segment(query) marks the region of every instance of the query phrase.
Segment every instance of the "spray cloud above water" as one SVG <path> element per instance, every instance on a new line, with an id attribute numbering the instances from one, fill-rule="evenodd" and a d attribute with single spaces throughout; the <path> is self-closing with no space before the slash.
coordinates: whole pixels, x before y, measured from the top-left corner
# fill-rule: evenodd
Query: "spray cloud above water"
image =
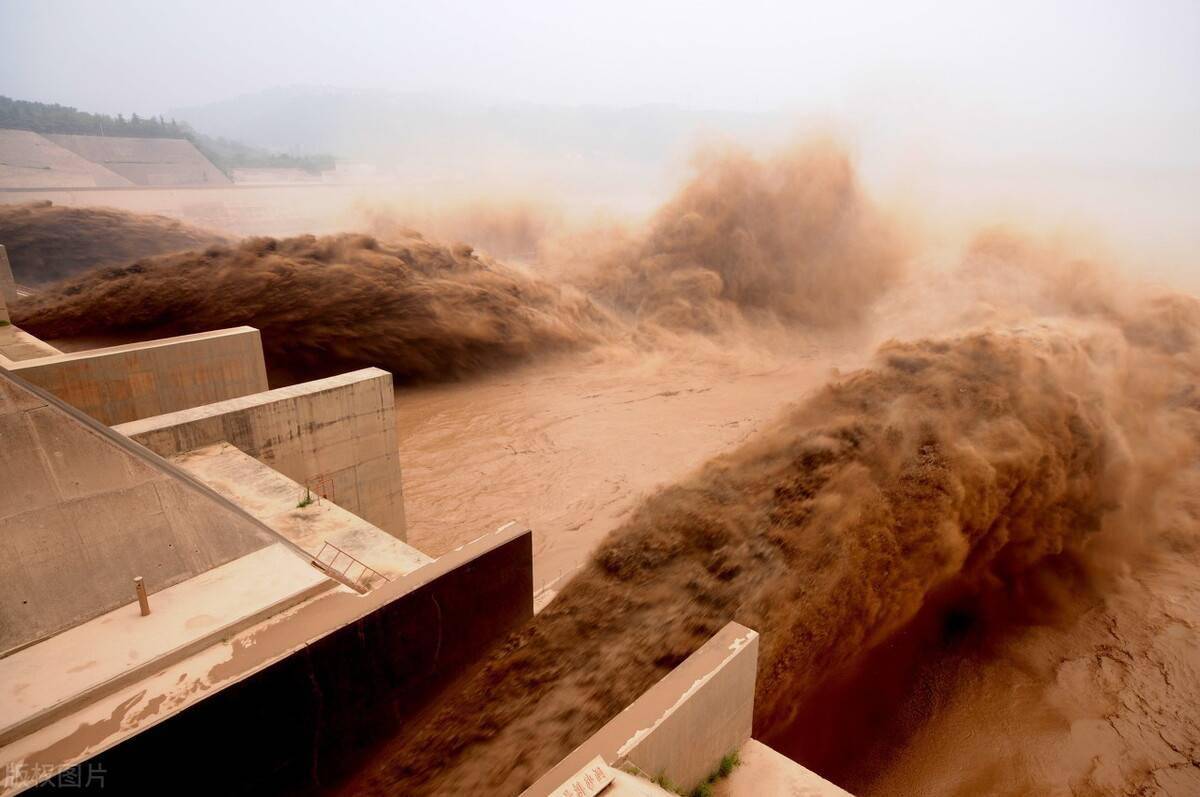
<path id="1" fill-rule="evenodd" d="M 433 244 L 378 210 L 369 215 L 369 228 L 380 237 L 252 239 L 238 245 L 141 260 L 130 266 L 94 272 L 58 286 L 21 309 L 20 323 L 45 338 L 121 333 L 156 334 L 191 332 L 239 324 L 258 326 L 276 367 L 285 362 L 297 377 L 362 364 L 381 364 L 401 379 L 451 378 L 541 354 L 665 330 L 713 335 L 733 334 L 751 324 L 770 324 L 797 331 L 858 326 L 872 304 L 900 279 L 907 251 L 894 224 L 864 196 L 847 155 L 825 141 L 764 161 L 730 148 L 698 158 L 696 176 L 641 229 L 623 229 L 597 245 L 595 235 L 546 236 L 542 246 L 546 278 L 476 255 L 469 246 Z M 532 207 L 501 214 L 476 207 L 464 213 L 468 223 L 507 246 L 528 247 L 533 236 L 548 229 Z"/>
<path id="2" fill-rule="evenodd" d="M 398 381 L 452 378 L 538 355 L 603 341 L 610 325 L 604 313 L 571 288 L 561 288 L 480 258 L 468 246 L 443 246 L 412 236 L 386 243 L 360 234 L 322 237 L 304 236 L 289 239 L 251 238 L 237 244 L 140 260 L 128 266 L 96 271 L 40 295 L 21 308 L 21 322 L 42 336 L 65 337 L 150 329 L 155 334 L 181 334 L 250 323 L 261 331 L 269 365 L 291 376 L 329 375 L 352 367 L 379 366 L 390 370 Z"/>
<path id="3" fill-rule="evenodd" d="M 799 328 L 856 326 L 872 304 L 899 280 L 908 251 L 897 227 L 863 192 L 848 155 L 830 142 L 820 141 L 796 147 L 774 158 L 760 159 L 734 148 L 713 149 L 696 157 L 696 175 L 654 215 L 646 229 L 630 232 L 573 252 L 569 242 L 552 253 L 574 263 L 579 281 L 593 294 L 634 315 L 640 323 L 711 333 L 727 329 L 735 319 L 768 320 Z"/>
<path id="4" fill-rule="evenodd" d="M 82 208 L 59 206 L 47 201 L 0 206 L 0 240 L 8 251 L 16 282 L 30 285 L 42 285 L 73 276 L 97 267 L 119 265 L 147 256 L 197 248 L 226 242 L 221 235 L 192 227 L 163 216 L 136 214 L 110 208 Z"/>

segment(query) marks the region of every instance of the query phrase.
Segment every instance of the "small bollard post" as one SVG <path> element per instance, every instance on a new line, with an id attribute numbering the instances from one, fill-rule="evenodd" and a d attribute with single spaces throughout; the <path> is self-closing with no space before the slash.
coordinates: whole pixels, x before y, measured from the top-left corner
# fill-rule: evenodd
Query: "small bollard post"
<path id="1" fill-rule="evenodd" d="M 142 616 L 148 616 L 150 612 L 147 593 L 144 584 L 143 576 L 134 578 L 135 588 Z"/>

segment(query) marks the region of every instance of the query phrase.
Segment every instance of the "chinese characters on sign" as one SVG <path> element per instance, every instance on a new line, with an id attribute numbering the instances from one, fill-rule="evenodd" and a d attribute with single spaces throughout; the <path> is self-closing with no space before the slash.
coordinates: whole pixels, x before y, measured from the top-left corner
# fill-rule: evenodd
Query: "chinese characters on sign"
<path id="1" fill-rule="evenodd" d="M 615 779 L 615 773 L 605 762 L 602 757 L 597 756 L 584 768 L 577 773 L 560 787 L 555 793 L 556 797 L 590 797 L 599 793 Z"/>

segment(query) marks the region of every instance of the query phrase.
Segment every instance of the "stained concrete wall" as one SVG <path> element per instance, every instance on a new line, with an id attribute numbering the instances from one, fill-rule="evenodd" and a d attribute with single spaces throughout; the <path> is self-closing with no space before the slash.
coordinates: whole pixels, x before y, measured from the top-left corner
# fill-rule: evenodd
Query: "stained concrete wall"
<path id="1" fill-rule="evenodd" d="M 0 153 L 4 153 L 0 166 L 0 188 L 73 187 L 103 187 L 133 186 L 130 181 L 62 147 L 31 131 L 3 129 L 0 133 Z"/>
<path id="2" fill-rule="evenodd" d="M 66 134 L 44 134 L 45 139 L 107 169 L 134 184 L 152 186 L 195 185 L 229 185 L 229 179 L 190 142 L 184 139 L 122 137 Z"/>
<path id="3" fill-rule="evenodd" d="M 441 694 L 470 673 L 493 647 L 532 617 L 532 544 L 529 530 L 514 530 L 484 537 L 361 598 L 362 613 L 316 640 L 306 639 L 303 615 L 272 624 L 272 638 L 295 630 L 299 637 L 254 642 L 256 656 L 265 643 L 287 648 L 287 655 L 223 688 L 216 684 L 205 699 L 68 770 L 82 776 L 69 782 L 86 783 L 86 772 L 104 771 L 102 793 L 137 794 L 173 789 L 206 794 L 289 795 L 335 789 L 342 779 L 357 771 L 375 748 L 422 715 Z M 323 623 L 332 622 L 319 597 L 312 607 Z"/>
<path id="4" fill-rule="evenodd" d="M 11 367 L 19 361 L 61 354 L 58 350 L 11 324 L 9 309 L 18 299 L 16 287 L 5 246 L 0 245 L 0 367 Z"/>
<path id="5" fill-rule="evenodd" d="M 21 361 L 8 366 L 14 372 L 108 426 L 268 390 L 260 333 L 249 326 Z"/>
<path id="6" fill-rule="evenodd" d="M 165 458 L 225 440 L 296 482 L 306 484 L 323 475 L 332 481 L 331 501 L 400 539 L 406 540 L 402 479 L 397 446 L 392 375 L 375 367 L 118 425 L 114 428 Z"/>
<path id="7" fill-rule="evenodd" d="M 17 362 L 61 354 L 61 352 L 10 323 L 0 325 L 0 367 L 13 368 Z M 0 318 L 4 317 L 1 307 L 0 309 Z"/>
<path id="8" fill-rule="evenodd" d="M 0 369 L 0 618 L 0 654 L 131 602 L 134 598 L 132 578 L 142 575 L 149 591 L 156 591 L 273 543 L 277 538 L 228 502 L 202 488 L 148 452 Z"/>
<path id="9" fill-rule="evenodd" d="M 4 319 L 8 320 L 5 307 L 9 305 L 14 305 L 17 300 L 17 295 L 15 281 L 11 269 L 11 265 L 5 247 L 0 243 L 0 314 Z"/>
<path id="10" fill-rule="evenodd" d="M 544 797 L 558 793 L 559 787 L 597 755 L 613 766 L 633 765 L 652 779 L 662 775 L 689 792 L 706 779 L 719 764 L 722 757 L 741 748 L 751 736 L 758 649 L 758 633 L 731 621 L 710 640 L 525 791 L 522 797 Z"/>

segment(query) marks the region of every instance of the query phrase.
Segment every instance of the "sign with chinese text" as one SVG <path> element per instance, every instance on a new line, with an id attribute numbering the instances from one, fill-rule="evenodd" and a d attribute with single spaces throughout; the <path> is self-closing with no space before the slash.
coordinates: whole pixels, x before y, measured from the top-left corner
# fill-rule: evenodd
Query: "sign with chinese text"
<path id="1" fill-rule="evenodd" d="M 591 797 L 598 794 L 614 780 L 615 776 L 614 770 L 606 764 L 602 757 L 597 756 L 585 767 L 574 775 L 554 792 L 555 797 Z"/>

